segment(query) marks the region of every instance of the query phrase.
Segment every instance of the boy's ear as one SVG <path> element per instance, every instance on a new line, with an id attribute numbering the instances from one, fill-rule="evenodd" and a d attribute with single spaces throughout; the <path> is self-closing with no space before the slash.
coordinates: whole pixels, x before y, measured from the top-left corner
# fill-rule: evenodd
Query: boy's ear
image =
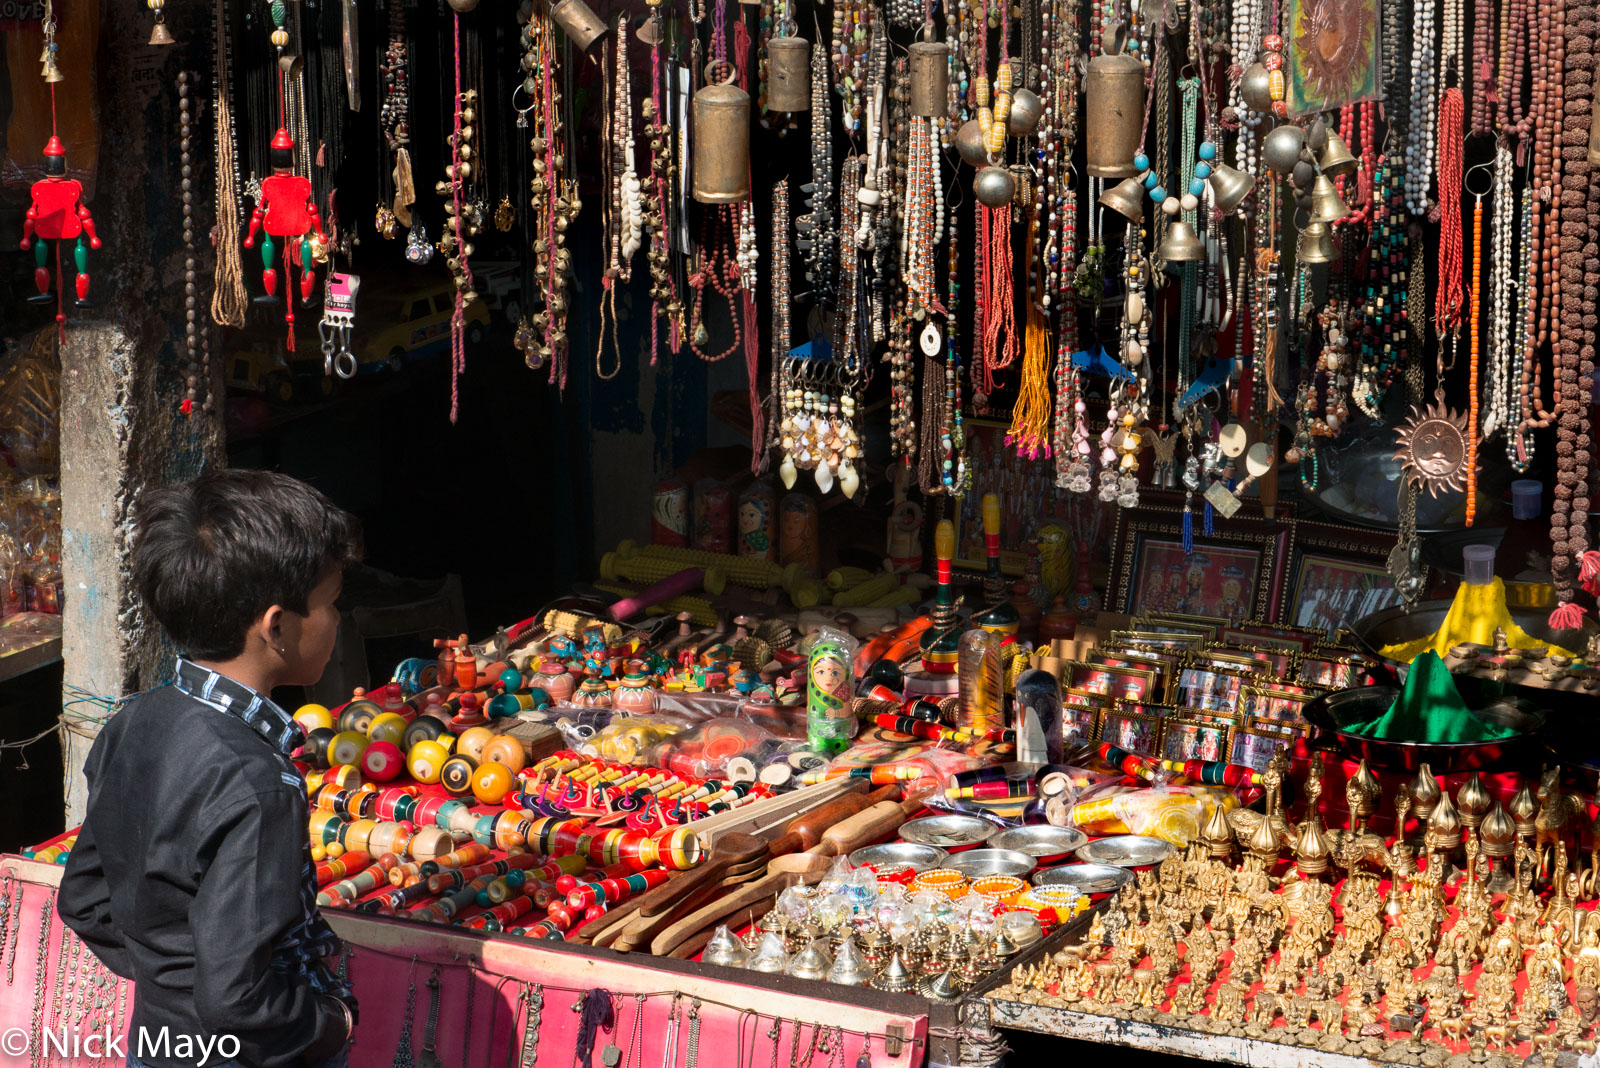
<path id="1" fill-rule="evenodd" d="M 282 631 L 283 619 L 285 610 L 281 605 L 273 604 L 264 613 L 254 628 L 257 634 L 270 649 L 282 652 L 284 647 L 284 637 Z"/>

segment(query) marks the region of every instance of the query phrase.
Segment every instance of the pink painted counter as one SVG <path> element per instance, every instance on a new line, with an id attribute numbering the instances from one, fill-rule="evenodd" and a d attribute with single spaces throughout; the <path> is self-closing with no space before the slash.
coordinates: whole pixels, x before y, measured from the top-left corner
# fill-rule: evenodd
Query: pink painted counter
<path id="1" fill-rule="evenodd" d="M 438 977 L 439 1013 L 434 1045 L 438 1059 L 453 1068 L 572 1068 L 582 1013 L 574 1011 L 587 991 L 600 988 L 611 994 L 615 1026 L 596 1035 L 590 1065 L 605 1068 L 601 1052 L 610 1044 L 622 1050 L 615 1068 L 764 1068 L 776 1062 L 803 1068 L 919 1068 L 928 1058 L 929 1012 L 940 1010 L 922 998 L 719 968 L 693 962 L 620 954 L 587 946 L 539 943 L 411 922 L 328 911 L 329 922 L 350 947 L 346 965 L 362 1009 L 351 1058 L 352 1068 L 390 1068 L 404 1036 L 419 1064 L 427 1030 L 431 976 Z M 0 857 L 0 880 L 11 874 L 23 891 L 21 912 L 8 915 L 6 957 L 15 949 L 10 983 L 0 956 L 0 1068 L 102 1063 L 94 1047 L 66 1057 L 40 1049 L 40 1026 L 83 1039 L 89 1011 L 79 1015 L 68 993 L 58 1005 L 56 990 L 93 989 L 93 982 L 72 983 L 74 958 L 89 968 L 87 951 L 75 954 L 76 939 L 52 914 L 61 868 L 9 856 Z M 542 1005 L 535 1049 L 525 1044 L 526 1007 L 536 1000 Z M 122 1037 L 132 1008 L 132 985 L 118 980 L 110 993 L 123 996 Z M 690 1057 L 691 1009 L 698 998 L 698 1050 Z M 13 1028 L 28 1038 L 30 1048 L 17 1053 Z M 415 985 L 414 1005 L 408 1021 L 406 1007 L 411 984 Z M 48 929 L 45 951 L 39 952 L 39 933 Z M 68 968 L 60 968 L 64 935 Z M 46 966 L 41 995 L 38 964 Z"/>

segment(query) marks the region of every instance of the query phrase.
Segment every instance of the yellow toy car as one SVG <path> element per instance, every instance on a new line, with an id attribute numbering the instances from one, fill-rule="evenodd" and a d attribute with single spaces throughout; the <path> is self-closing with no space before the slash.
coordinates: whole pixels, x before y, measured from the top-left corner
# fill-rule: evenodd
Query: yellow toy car
<path id="1" fill-rule="evenodd" d="M 455 299 L 454 286 L 448 281 L 399 294 L 374 294 L 364 291 L 356 322 L 358 373 L 401 369 L 406 360 L 421 357 L 448 346 Z M 481 299 L 465 306 L 466 340 L 474 346 L 483 340 L 490 322 L 490 312 Z"/>

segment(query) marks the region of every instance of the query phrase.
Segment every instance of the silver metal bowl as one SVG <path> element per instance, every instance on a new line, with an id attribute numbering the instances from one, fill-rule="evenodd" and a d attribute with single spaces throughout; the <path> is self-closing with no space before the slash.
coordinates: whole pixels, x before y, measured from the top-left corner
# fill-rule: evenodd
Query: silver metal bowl
<path id="1" fill-rule="evenodd" d="M 907 867 L 918 873 L 942 866 L 949 854 L 938 847 L 907 842 L 894 842 L 864 847 L 853 851 L 848 858 L 850 864 L 856 867 L 870 865 L 878 869 Z"/>
<path id="2" fill-rule="evenodd" d="M 900 839 L 911 843 L 936 847 L 953 852 L 974 847 L 987 841 L 997 830 L 996 825 L 984 819 L 966 815 L 950 814 L 922 818 L 905 823 L 900 830 Z"/>
<path id="3" fill-rule="evenodd" d="M 1057 885 L 1072 886 L 1086 895 L 1097 897 L 1114 893 L 1133 879 L 1133 873 L 1128 868 L 1098 863 L 1077 863 L 1040 870 L 1030 880 L 1034 886 Z"/>
<path id="4" fill-rule="evenodd" d="M 991 837 L 986 844 L 994 849 L 1012 849 L 1029 854 L 1042 864 L 1054 862 L 1063 859 L 1082 846 L 1088 841 L 1087 835 L 1075 828 L 1046 825 L 1030 825 L 1003 830 Z"/>
<path id="5" fill-rule="evenodd" d="M 983 848 L 955 855 L 948 860 L 945 866 L 960 872 L 970 879 L 995 875 L 1008 875 L 1026 878 L 1037 866 L 1035 859 L 1029 854 L 1014 850 Z"/>
<path id="6" fill-rule="evenodd" d="M 1075 854 L 1080 861 L 1129 868 L 1141 868 L 1158 864 L 1174 851 L 1176 847 L 1162 839 L 1146 836 L 1124 835 L 1097 839 L 1078 849 Z"/>

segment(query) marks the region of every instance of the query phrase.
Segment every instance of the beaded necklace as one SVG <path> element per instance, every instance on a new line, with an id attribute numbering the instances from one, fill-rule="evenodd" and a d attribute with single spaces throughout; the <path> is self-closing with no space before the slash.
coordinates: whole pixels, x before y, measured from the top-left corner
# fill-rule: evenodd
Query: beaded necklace
<path id="1" fill-rule="evenodd" d="M 812 181 L 800 187 L 807 196 L 808 213 L 797 219 L 798 247 L 806 264 L 806 275 L 812 301 L 819 306 L 831 306 L 835 293 L 835 248 L 837 236 L 835 231 L 831 204 L 834 173 L 832 126 L 828 105 L 829 84 L 829 52 L 815 46 L 812 50 L 812 98 L 811 123 Z"/>
<path id="2" fill-rule="evenodd" d="M 1513 164 L 1509 148 L 1504 139 L 1499 139 L 1492 164 L 1489 309 L 1490 319 L 1487 347 L 1488 405 L 1479 431 L 1485 441 L 1506 427 L 1510 417 L 1511 369 L 1511 324 L 1516 304 L 1518 287 L 1514 280 L 1512 264 L 1515 253 L 1513 230 L 1514 201 L 1512 187 Z M 1507 439 L 1509 445 L 1511 436 L 1508 430 Z"/>
<path id="3" fill-rule="evenodd" d="M 643 115 L 649 126 L 651 151 L 649 179 L 644 188 L 643 221 L 652 235 L 647 259 L 651 278 L 652 318 L 651 365 L 655 364 L 660 348 L 659 326 L 664 317 L 668 323 L 668 349 L 675 355 L 682 349 L 684 307 L 677 291 L 673 260 L 673 187 L 678 176 L 674 154 L 675 137 L 666 124 L 661 44 L 664 33 L 660 11 L 661 0 L 655 0 L 651 6 L 651 69 L 650 98 L 643 102 Z M 774 213 L 788 230 L 787 189 L 785 184 L 784 211 Z M 789 299 L 787 267 L 787 250 L 785 246 L 785 300 Z M 783 315 L 786 325 L 788 312 L 785 304 Z"/>
<path id="4" fill-rule="evenodd" d="M 239 193 L 241 184 L 233 103 L 232 52 L 231 24 L 227 0 L 217 0 L 214 11 L 215 33 L 213 52 L 214 65 L 213 74 L 216 227 L 214 283 L 211 305 L 211 317 L 218 326 L 245 327 L 249 296 L 244 281 L 240 234 L 244 219 Z"/>
<path id="5" fill-rule="evenodd" d="M 1410 69 L 1409 114 L 1415 126 L 1405 146 L 1406 167 L 1405 171 L 1407 208 L 1413 215 L 1425 215 L 1428 210 L 1429 163 L 1433 160 L 1435 135 L 1434 70 L 1436 11 L 1437 0 L 1416 0 L 1412 13 L 1413 36 Z"/>

